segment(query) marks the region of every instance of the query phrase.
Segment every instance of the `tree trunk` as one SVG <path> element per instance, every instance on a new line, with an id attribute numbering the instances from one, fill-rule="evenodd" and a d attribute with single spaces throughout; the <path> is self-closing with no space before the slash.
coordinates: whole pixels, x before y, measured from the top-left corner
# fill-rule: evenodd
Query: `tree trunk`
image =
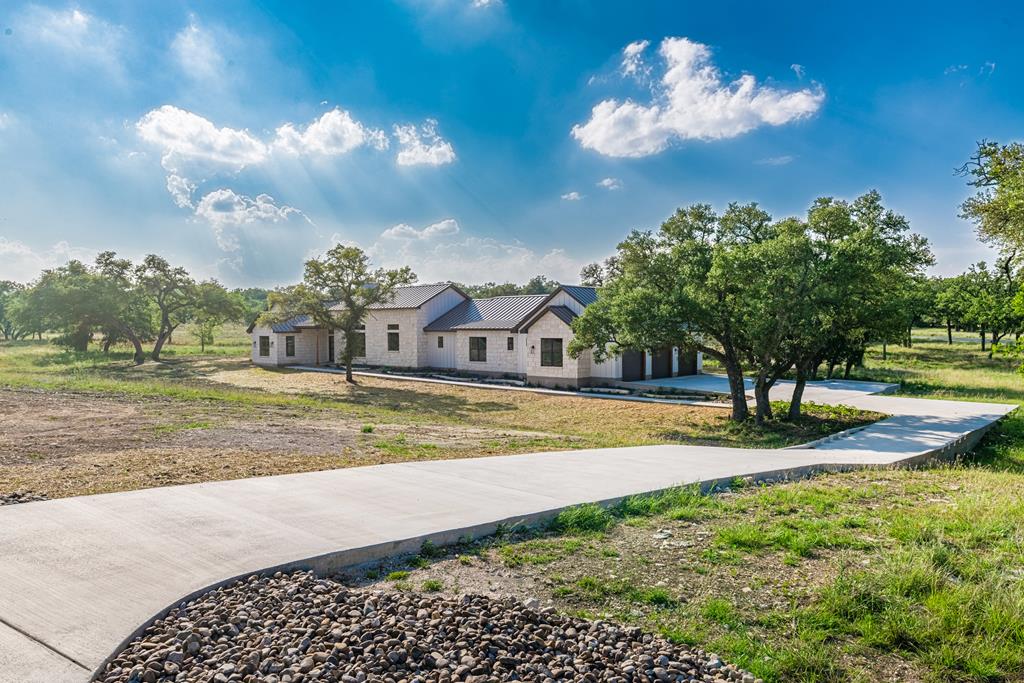
<path id="1" fill-rule="evenodd" d="M 831 359 L 828 362 L 828 367 L 827 372 L 826 379 L 830 380 L 833 379 L 835 366 L 836 366 L 836 361 Z"/>
<path id="2" fill-rule="evenodd" d="M 791 399 L 787 417 L 790 421 L 794 421 L 800 417 L 801 411 L 802 398 L 807 380 L 807 372 L 805 368 L 798 364 L 797 369 L 796 381 Z"/>
<path id="3" fill-rule="evenodd" d="M 907 340 L 906 345 L 907 348 L 912 348 L 913 344 L 912 339 L 912 327 L 908 327 L 907 335 L 906 340 Z"/>
<path id="4" fill-rule="evenodd" d="M 82 325 L 75 330 L 70 339 L 72 348 L 77 351 L 87 351 L 89 342 L 91 337 L 91 330 L 88 325 Z"/>
<path id="5" fill-rule="evenodd" d="M 749 415 L 745 392 L 745 388 L 742 369 L 738 361 L 732 358 L 727 357 L 722 360 L 726 370 L 729 383 L 732 406 L 731 419 L 736 422 L 745 422 Z"/>
<path id="6" fill-rule="evenodd" d="M 851 371 L 854 364 L 854 359 L 848 359 L 845 365 L 843 377 L 844 380 L 848 380 L 850 377 Z"/>
<path id="7" fill-rule="evenodd" d="M 883 341 L 883 354 L 882 359 L 883 361 L 887 360 L 887 342 Z"/>
<path id="8" fill-rule="evenodd" d="M 756 405 L 755 422 L 758 426 L 762 426 L 764 422 L 772 418 L 772 412 L 769 395 L 771 385 L 761 372 L 758 376 L 755 381 L 754 389 Z"/>
<path id="9" fill-rule="evenodd" d="M 981 327 L 980 331 L 981 343 L 981 350 L 984 351 L 986 350 L 986 331 L 984 327 Z"/>
<path id="10" fill-rule="evenodd" d="M 344 335 L 344 345 L 343 360 L 345 365 L 346 383 L 355 384 L 352 371 L 352 362 L 354 354 L 354 350 L 352 347 L 352 341 L 353 335 L 346 333 Z"/>
<path id="11" fill-rule="evenodd" d="M 102 349 L 102 353 L 105 355 L 109 354 L 109 349 L 111 344 L 111 340 L 108 336 L 103 339 Z"/>
<path id="12" fill-rule="evenodd" d="M 947 318 L 946 321 L 947 332 L 948 344 L 951 345 L 953 344 L 952 329 L 952 324 L 950 318 Z"/>

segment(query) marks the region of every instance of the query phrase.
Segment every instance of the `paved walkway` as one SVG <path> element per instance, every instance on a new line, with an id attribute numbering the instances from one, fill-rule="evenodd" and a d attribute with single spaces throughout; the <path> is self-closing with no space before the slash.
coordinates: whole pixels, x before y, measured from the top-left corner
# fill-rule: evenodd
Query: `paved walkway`
<path id="1" fill-rule="evenodd" d="M 417 549 L 425 538 L 448 544 L 465 535 L 489 535 L 499 523 L 536 521 L 570 505 L 654 491 L 680 484 L 726 482 L 739 475 L 765 479 L 806 475 L 812 471 L 900 463 L 966 450 L 988 427 L 1016 406 L 937 401 L 870 395 L 883 387 L 844 382 L 817 385 L 808 391 L 816 401 L 840 402 L 894 415 L 872 426 L 808 447 L 773 450 L 672 445 L 576 451 L 386 465 L 181 486 L 14 505 L 0 508 L 0 682 L 83 682 L 139 628 L 168 607 L 211 586 L 264 569 L 302 567 L 326 570 Z"/>

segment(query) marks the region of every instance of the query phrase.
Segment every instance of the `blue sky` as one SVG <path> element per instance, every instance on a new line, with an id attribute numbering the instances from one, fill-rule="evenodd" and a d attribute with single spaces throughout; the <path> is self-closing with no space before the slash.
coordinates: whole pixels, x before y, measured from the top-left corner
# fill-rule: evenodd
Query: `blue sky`
<path id="1" fill-rule="evenodd" d="M 956 211 L 969 189 L 954 173 L 980 139 L 1018 140 L 1024 121 L 1024 52 L 1017 48 L 1024 11 L 1015 2 L 970 6 L 959 3 L 785 3 L 586 2 L 463 0 L 294 3 L 267 1 L 26 3 L 6 1 L 0 12 L 0 279 L 31 280 L 41 269 L 110 248 L 134 258 L 153 251 L 231 285 L 279 285 L 298 279 L 303 260 L 338 242 L 359 244 L 381 265 L 411 265 L 423 280 L 524 280 L 537 273 L 572 282 L 581 265 L 607 256 L 631 228 L 654 228 L 679 205 L 757 201 L 778 217 L 801 213 L 820 194 L 849 198 L 873 187 L 933 243 L 939 273 L 954 273 L 989 255 Z"/>

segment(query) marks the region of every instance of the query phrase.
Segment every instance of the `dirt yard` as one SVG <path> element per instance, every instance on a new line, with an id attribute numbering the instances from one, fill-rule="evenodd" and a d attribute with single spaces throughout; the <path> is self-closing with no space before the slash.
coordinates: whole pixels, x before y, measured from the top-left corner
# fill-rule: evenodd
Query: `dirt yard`
<path id="1" fill-rule="evenodd" d="M 573 448 L 573 438 L 539 432 L 442 424 L 370 424 L 335 411 L 261 406 L 257 409 L 209 402 L 192 403 L 169 399 L 108 396 L 62 392 L 21 390 L 0 392 L 0 492 L 32 492 L 49 498 L 215 480 L 318 470 L 417 459 L 470 457 L 551 447 L 548 443 Z"/>

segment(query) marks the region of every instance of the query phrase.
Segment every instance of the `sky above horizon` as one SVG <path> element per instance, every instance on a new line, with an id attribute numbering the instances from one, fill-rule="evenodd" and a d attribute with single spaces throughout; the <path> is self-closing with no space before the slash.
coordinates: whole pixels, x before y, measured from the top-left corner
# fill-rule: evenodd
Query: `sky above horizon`
<path id="1" fill-rule="evenodd" d="M 872 188 L 932 243 L 938 274 L 954 274 L 991 255 L 957 211 L 970 189 L 955 172 L 982 138 L 1009 143 L 1024 126 L 1023 51 L 1018 47 L 1024 7 L 1013 3 L 974 4 L 858 3 L 854 11 L 832 3 L 726 3 L 461 0 L 295 3 L 281 1 L 24 3 L 6 0 L 0 17 L 0 279 L 31 280 L 43 269 L 110 249 L 136 259 L 151 252 L 232 286 L 278 286 L 299 280 L 303 261 L 339 242 L 361 246 L 379 266 L 411 265 L 422 281 L 524 281 L 536 274 L 574 283 L 583 264 L 608 257 L 630 229 L 654 229 L 680 205 L 757 201 L 777 218 L 802 214 L 818 195 L 851 199 Z"/>

